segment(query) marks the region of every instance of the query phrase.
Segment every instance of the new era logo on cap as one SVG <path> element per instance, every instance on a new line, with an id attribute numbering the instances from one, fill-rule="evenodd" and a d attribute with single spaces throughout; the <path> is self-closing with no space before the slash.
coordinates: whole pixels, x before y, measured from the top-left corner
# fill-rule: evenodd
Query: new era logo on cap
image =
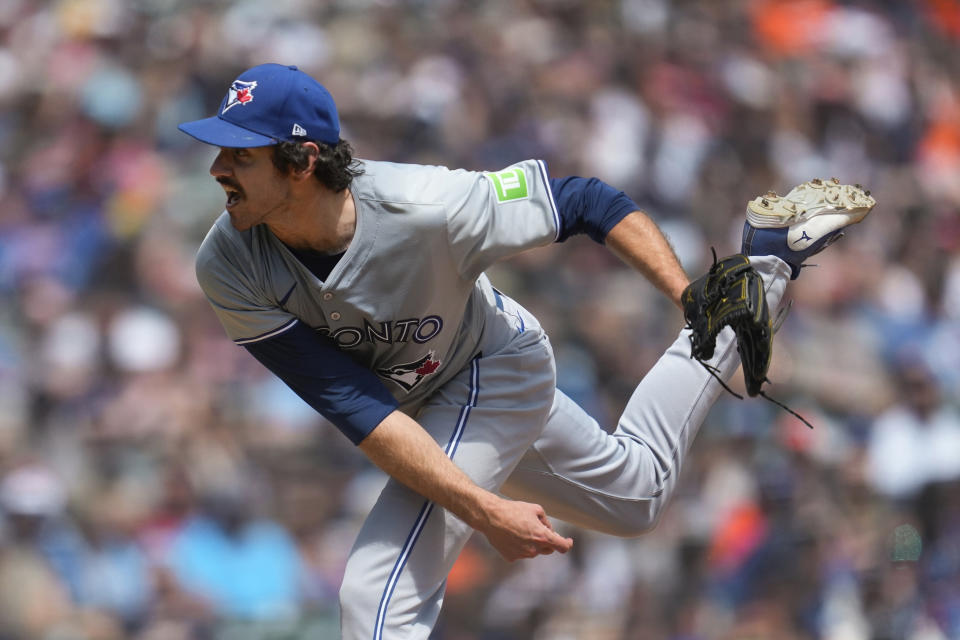
<path id="1" fill-rule="evenodd" d="M 317 81 L 295 67 L 269 63 L 256 66 L 244 72 L 234 80 L 222 102 L 218 116 L 181 124 L 179 128 L 186 133 L 208 144 L 224 147 L 258 147 L 272 145 L 282 141 L 315 141 L 335 146 L 339 141 L 340 128 L 336 106 L 330 93 Z"/>

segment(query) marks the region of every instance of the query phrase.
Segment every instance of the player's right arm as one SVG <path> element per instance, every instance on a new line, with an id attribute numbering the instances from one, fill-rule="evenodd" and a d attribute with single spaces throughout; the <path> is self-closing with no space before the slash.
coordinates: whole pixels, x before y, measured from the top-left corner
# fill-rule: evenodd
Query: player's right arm
<path id="1" fill-rule="evenodd" d="M 570 549 L 573 541 L 555 534 L 540 505 L 503 499 L 477 486 L 446 454 L 434 440 L 416 421 L 396 409 L 397 404 L 374 373 L 354 362 L 327 340 L 300 323 L 280 334 L 267 339 L 244 345 L 252 355 L 279 377 L 303 399 L 343 431 L 373 463 L 402 484 L 440 505 L 483 534 L 505 559 L 513 560 Z"/>
<path id="2" fill-rule="evenodd" d="M 451 461 L 429 434 L 413 419 L 398 411 L 389 414 L 358 446 L 372 462 L 404 485 L 445 508 L 476 530 L 484 534 L 493 547 L 508 561 L 533 557 L 558 551 L 564 553 L 572 547 L 573 541 L 556 534 L 540 505 L 501 498 L 479 487 Z"/>

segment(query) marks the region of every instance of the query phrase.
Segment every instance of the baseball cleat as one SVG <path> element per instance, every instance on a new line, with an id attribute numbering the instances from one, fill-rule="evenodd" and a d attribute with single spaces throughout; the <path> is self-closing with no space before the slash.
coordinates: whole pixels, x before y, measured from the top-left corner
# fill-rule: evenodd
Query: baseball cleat
<path id="1" fill-rule="evenodd" d="M 843 228 L 862 221 L 877 203 L 860 185 L 842 185 L 836 177 L 826 180 L 816 178 L 797 186 L 782 197 L 771 191 L 748 202 L 741 252 L 747 255 L 775 255 L 791 266 L 793 279 L 797 278 L 803 262 L 843 236 Z"/>

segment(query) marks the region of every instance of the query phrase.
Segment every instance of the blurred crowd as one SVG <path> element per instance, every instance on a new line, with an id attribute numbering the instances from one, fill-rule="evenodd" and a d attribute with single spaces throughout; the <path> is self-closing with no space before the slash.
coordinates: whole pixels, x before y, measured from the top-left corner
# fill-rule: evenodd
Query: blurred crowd
<path id="1" fill-rule="evenodd" d="M 339 104 L 344 132 L 361 157 L 494 170 L 530 156 L 545 159 L 553 175 L 596 175 L 625 191 L 662 225 L 691 275 L 708 267 L 711 245 L 723 254 L 735 252 L 746 200 L 818 176 L 865 184 L 880 203 L 869 219 L 814 262 L 787 291 L 794 305 L 777 337 L 770 392 L 812 421 L 814 431 L 769 403 L 723 397 L 701 430 L 673 503 L 655 532 L 634 541 L 573 530 L 573 552 L 508 565 L 479 538 L 470 542 L 451 574 L 436 640 L 721 640 L 747 638 L 859 640 L 960 638 L 960 5 L 953 0 L 580 0 L 270 0 L 3 0 L 0 4 L 0 589 L 0 639 L 336 638 L 338 585 L 354 534 L 384 480 L 349 442 L 225 336 L 193 278 L 193 254 L 223 204 L 223 190 L 206 174 L 214 151 L 176 131 L 176 123 L 212 114 L 236 73 L 262 61 L 296 64 L 326 84 Z M 561 386 L 602 421 L 613 425 L 631 389 L 673 338 L 683 321 L 667 300 L 589 239 L 578 238 L 498 264 L 490 277 L 539 316 L 554 338 Z"/>

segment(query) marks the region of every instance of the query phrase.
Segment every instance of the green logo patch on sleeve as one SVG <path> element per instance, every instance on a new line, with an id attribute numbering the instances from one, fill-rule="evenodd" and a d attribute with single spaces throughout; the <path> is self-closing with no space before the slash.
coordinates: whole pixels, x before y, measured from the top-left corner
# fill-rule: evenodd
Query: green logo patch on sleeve
<path id="1" fill-rule="evenodd" d="M 522 168 L 518 167 L 497 172 L 489 172 L 484 174 L 493 184 L 498 202 L 501 203 L 529 198 L 526 175 Z"/>

